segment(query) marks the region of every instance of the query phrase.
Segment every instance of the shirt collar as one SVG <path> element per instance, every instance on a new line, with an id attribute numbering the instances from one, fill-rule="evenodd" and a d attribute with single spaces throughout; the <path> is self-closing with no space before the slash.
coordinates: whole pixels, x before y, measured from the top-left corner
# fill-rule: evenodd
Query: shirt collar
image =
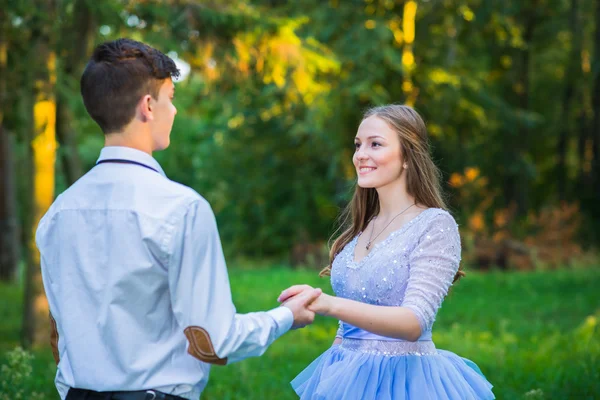
<path id="1" fill-rule="evenodd" d="M 162 175 L 166 177 L 166 175 L 158 162 L 151 156 L 143 151 L 128 147 L 116 146 L 103 147 L 97 162 L 102 160 L 111 159 L 129 160 L 144 164 L 158 171 Z"/>

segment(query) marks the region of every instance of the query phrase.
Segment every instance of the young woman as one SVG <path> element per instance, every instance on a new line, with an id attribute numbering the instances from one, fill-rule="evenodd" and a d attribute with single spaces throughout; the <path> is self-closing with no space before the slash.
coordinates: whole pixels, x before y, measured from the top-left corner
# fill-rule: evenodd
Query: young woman
<path id="1" fill-rule="evenodd" d="M 317 313 L 340 320 L 340 327 L 333 346 L 324 353 L 295 378 L 291 384 L 301 399 L 353 400 L 382 399 L 438 400 L 493 399 L 492 387 L 475 364 L 450 352 L 436 349 L 431 333 L 436 314 L 452 283 L 463 275 L 459 268 L 461 248 L 459 233 L 454 219 L 447 211 L 441 194 L 439 173 L 430 156 L 426 128 L 420 116 L 410 106 L 388 105 L 371 109 L 365 115 L 356 134 L 353 161 L 358 177 L 356 192 L 345 213 L 346 230 L 335 240 L 330 253 L 330 265 L 322 273 L 331 275 L 331 281 L 336 297 L 323 294 L 309 307 Z M 278 300 L 283 301 L 307 289 L 307 285 L 297 285 L 284 291 Z"/>

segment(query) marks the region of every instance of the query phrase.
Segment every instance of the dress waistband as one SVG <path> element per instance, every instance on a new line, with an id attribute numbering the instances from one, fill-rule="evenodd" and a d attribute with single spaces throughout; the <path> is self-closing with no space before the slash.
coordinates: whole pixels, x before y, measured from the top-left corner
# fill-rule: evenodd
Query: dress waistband
<path id="1" fill-rule="evenodd" d="M 343 323 L 343 332 L 342 337 L 347 338 L 369 340 L 394 341 L 404 341 L 401 339 L 399 339 L 382 336 L 373 333 L 354 326 L 347 323 Z M 431 329 L 422 333 L 418 340 L 419 341 L 428 341 L 432 340 L 432 334 Z"/>
<path id="2" fill-rule="evenodd" d="M 340 345 L 343 349 L 362 353 L 386 356 L 411 355 L 423 356 L 424 355 L 434 355 L 438 352 L 432 340 L 423 340 L 414 342 L 395 340 L 396 341 L 382 340 L 359 339 L 347 338 L 343 338 Z"/>

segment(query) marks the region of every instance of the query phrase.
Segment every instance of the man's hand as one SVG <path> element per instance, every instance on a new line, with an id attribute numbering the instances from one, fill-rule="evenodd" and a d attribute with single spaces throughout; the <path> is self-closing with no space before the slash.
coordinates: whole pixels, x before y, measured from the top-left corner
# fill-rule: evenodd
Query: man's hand
<path id="1" fill-rule="evenodd" d="M 333 307 L 335 306 L 336 297 L 323 293 L 312 302 L 308 303 L 307 308 L 314 313 L 326 316 L 330 315 Z M 310 290 L 314 290 L 310 285 L 294 285 L 282 292 L 277 300 L 280 302 L 284 302 Z"/>
<path id="2" fill-rule="evenodd" d="M 304 284 L 302 285 L 295 285 L 288 288 L 283 291 L 282 291 L 277 300 L 278 302 L 283 303 L 287 301 L 289 299 L 305 291 L 310 290 L 315 290 L 309 285 Z"/>
<path id="3" fill-rule="evenodd" d="M 308 306 L 319 297 L 322 293 L 321 289 L 315 289 L 307 285 L 303 285 L 303 290 L 294 291 L 292 296 L 286 295 L 287 296 L 280 295 L 278 301 L 283 302 L 282 306 L 289 308 L 292 312 L 294 316 L 294 322 L 291 329 L 301 328 L 312 323 L 314 320 L 315 313 L 309 310 Z"/>

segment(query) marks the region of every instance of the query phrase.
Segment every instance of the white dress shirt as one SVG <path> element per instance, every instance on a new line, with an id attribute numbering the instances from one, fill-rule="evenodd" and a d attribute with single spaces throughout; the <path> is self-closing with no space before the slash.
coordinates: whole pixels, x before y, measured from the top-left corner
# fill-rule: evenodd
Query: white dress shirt
<path id="1" fill-rule="evenodd" d="M 169 180 L 156 160 L 146 153 L 127 147 L 106 147 L 102 151 L 97 165 L 57 198 L 38 226 L 36 241 L 41 254 L 42 276 L 51 314 L 56 322 L 59 360 L 55 383 L 63 400 L 71 387 L 100 391 L 153 389 L 191 399 L 197 399 L 206 385 L 209 375 L 210 363 L 223 364 L 262 354 L 273 341 L 291 328 L 293 316 L 289 309 L 282 306 L 266 312 L 237 315 L 231 296 L 227 271 L 214 215 L 207 201 L 192 189 Z M 142 165 L 107 162 L 114 159 L 131 161 Z"/>

